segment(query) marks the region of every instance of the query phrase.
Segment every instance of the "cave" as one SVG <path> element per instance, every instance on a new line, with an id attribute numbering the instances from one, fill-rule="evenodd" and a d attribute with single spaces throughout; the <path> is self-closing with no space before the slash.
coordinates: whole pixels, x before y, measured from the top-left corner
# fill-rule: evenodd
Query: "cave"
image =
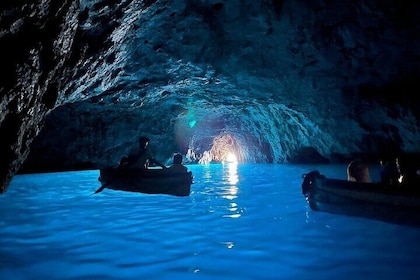
<path id="1" fill-rule="evenodd" d="M 120 157 L 136 145 L 136 139 L 144 134 L 148 136 L 161 161 L 168 162 L 174 152 L 183 153 L 188 163 L 199 164 L 233 160 L 243 163 L 311 163 L 346 162 L 356 155 L 364 155 L 374 160 L 384 155 L 401 152 L 420 153 L 419 104 L 414 97 L 418 91 L 420 46 L 418 13 L 420 5 L 416 2 L 376 1 L 209 1 L 135 1 L 69 0 L 60 2 L 35 0 L 0 3 L 0 51 L 3 69 L 0 79 L 1 104 L 0 127 L 1 134 L 0 191 L 5 192 L 13 176 L 18 173 L 94 169 L 118 164 Z"/>

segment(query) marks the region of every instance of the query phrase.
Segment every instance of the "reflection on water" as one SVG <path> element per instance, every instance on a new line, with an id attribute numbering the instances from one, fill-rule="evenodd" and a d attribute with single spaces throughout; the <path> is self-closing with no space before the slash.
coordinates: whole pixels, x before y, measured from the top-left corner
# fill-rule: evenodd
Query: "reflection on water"
<path id="1" fill-rule="evenodd" d="M 237 170 L 237 163 L 226 163 L 228 164 L 223 164 L 224 170 L 226 173 L 226 175 L 224 175 L 224 178 L 227 182 L 228 183 L 226 187 L 226 194 L 222 196 L 227 199 L 232 200 L 236 198 L 237 196 L 238 190 L 237 183 L 239 182 Z"/>
<path id="2" fill-rule="evenodd" d="M 0 197 L 0 279 L 248 279 L 336 279 L 349 274 L 354 279 L 416 279 L 420 274 L 418 259 L 420 229 L 400 226 L 377 221 L 311 211 L 301 192 L 301 175 L 316 168 L 329 177 L 346 178 L 346 166 L 329 166 L 210 164 L 201 166 L 187 166 L 195 174 L 190 197 L 177 197 L 166 195 L 152 195 L 106 190 L 96 195 L 92 194 L 99 187 L 97 171 L 71 172 L 15 176 L 7 192 Z"/>
<path id="3" fill-rule="evenodd" d="M 221 198 L 222 197 L 229 200 L 233 200 L 237 198 L 238 194 L 238 188 L 237 184 L 239 181 L 237 169 L 237 162 L 232 162 L 223 165 L 224 169 L 225 175 L 223 176 L 227 183 L 228 183 L 225 188 L 225 192 L 221 194 Z M 223 217 L 232 218 L 238 218 L 241 216 L 241 212 L 237 210 L 239 209 L 238 204 L 233 201 L 230 201 L 227 208 L 231 213 L 223 215 Z"/>
<path id="4" fill-rule="evenodd" d="M 239 181 L 237 167 L 237 163 L 233 162 L 235 163 L 229 163 L 227 164 L 228 170 L 228 179 L 229 183 L 233 186 L 237 186 L 236 185 L 238 182 Z"/>
<path id="5" fill-rule="evenodd" d="M 202 175 L 203 180 L 210 180 L 212 176 L 211 175 L 211 167 L 213 167 L 209 164 L 204 164 L 206 165 L 202 165 L 202 166 L 204 170 L 203 177 Z"/>

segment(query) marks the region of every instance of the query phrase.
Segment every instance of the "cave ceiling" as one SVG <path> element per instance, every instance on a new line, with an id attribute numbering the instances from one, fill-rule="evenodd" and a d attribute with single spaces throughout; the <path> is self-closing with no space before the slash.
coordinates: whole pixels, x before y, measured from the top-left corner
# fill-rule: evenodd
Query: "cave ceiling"
<path id="1" fill-rule="evenodd" d="M 185 0 L 167 1 L 68 1 L 59 3 L 51 1 L 18 1 L 13 4 L 1 4 L 0 33 L 0 47 L 7 71 L 0 84 L 2 94 L 0 130 L 9 136 L 2 140 L 2 183 L 5 189 L 10 179 L 18 170 L 91 168 L 118 164 L 118 159 L 136 145 L 138 136 L 146 135 L 152 139 L 151 146 L 161 161 L 169 160 L 174 152 L 182 152 L 190 162 L 223 161 L 228 154 L 234 153 L 240 162 L 326 162 L 346 160 L 356 154 L 382 154 L 401 150 L 419 152 L 419 106 L 414 97 L 418 91 L 420 39 L 417 2 L 373 1 L 238 1 Z"/>

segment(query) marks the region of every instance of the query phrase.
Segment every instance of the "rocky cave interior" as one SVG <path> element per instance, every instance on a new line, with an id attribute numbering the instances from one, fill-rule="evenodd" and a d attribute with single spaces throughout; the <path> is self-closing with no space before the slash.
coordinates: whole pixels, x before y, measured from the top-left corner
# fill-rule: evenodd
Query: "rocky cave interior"
<path id="1" fill-rule="evenodd" d="M 186 163 L 206 163 L 227 161 L 234 154 L 239 163 L 316 163 L 345 162 L 356 156 L 363 156 L 373 160 L 403 152 L 420 153 L 420 104 L 417 100 L 420 74 L 420 3 L 412 1 L 371 0 L 367 1 L 293 0 L 62 0 L 32 0 L 28 1 L 3 1 L 0 5 L 0 52 L 3 70 L 0 79 L 1 106 L 0 125 L 0 192 L 6 191 L 11 179 L 19 172 L 38 172 L 81 169 L 94 169 L 118 164 L 120 157 L 136 146 L 138 137 L 144 135 L 151 137 L 151 146 L 160 161 L 168 163 L 175 152 L 183 153 Z"/>

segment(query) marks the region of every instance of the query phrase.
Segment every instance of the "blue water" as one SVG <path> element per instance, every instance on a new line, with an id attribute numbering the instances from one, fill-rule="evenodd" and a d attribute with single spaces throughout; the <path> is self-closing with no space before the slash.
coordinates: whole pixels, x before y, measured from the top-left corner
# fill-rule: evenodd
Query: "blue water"
<path id="1" fill-rule="evenodd" d="M 419 279 L 420 229 L 373 220 L 312 211 L 301 193 L 302 173 L 317 169 L 329 177 L 345 179 L 345 165 L 271 165 L 267 164 L 229 165 L 187 166 L 195 174 L 190 197 L 178 197 L 166 195 L 152 195 L 105 190 L 98 194 L 91 195 L 99 187 L 97 170 L 91 171 L 23 175 L 15 176 L 7 192 L 0 196 L 0 279 Z"/>

